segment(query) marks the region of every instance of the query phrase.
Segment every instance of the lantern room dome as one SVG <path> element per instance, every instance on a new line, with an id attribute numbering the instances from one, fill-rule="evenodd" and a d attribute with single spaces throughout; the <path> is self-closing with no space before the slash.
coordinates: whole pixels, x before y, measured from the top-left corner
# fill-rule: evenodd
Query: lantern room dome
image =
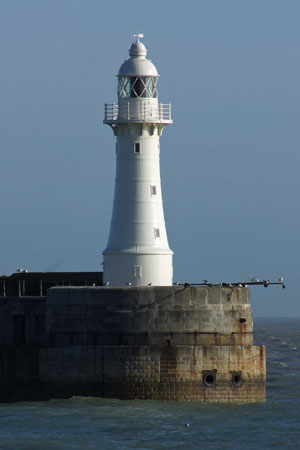
<path id="1" fill-rule="evenodd" d="M 157 77 L 158 73 L 155 66 L 150 60 L 146 59 L 147 50 L 144 44 L 138 39 L 131 45 L 129 52 L 130 58 L 122 64 L 118 73 L 118 77 L 138 76 L 153 77 L 151 76 Z"/>

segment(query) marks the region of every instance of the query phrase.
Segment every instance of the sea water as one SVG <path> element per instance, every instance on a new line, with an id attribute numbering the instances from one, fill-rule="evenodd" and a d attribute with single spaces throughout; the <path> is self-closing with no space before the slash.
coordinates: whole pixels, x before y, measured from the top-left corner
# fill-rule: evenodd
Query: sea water
<path id="1" fill-rule="evenodd" d="M 218 405 L 153 401 L 124 401 L 108 399 L 74 397 L 68 400 L 55 400 L 44 402 L 24 402 L 12 404 L 0 404 L 0 449 L 157 449 L 258 449 L 262 448 L 295 449 L 300 448 L 300 319 L 275 320 L 255 319 L 255 343 L 267 345 L 267 402 L 263 404 L 233 405 Z"/>

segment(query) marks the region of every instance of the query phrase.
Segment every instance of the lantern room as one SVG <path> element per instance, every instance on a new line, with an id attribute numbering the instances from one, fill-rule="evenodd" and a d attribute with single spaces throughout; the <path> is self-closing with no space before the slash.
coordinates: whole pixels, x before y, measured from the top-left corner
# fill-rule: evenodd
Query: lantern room
<path id="1" fill-rule="evenodd" d="M 118 74 L 118 98 L 157 98 L 158 96 L 157 88 L 158 74 L 154 65 L 150 60 L 146 59 L 147 51 L 145 46 L 139 39 L 143 35 L 136 35 L 137 40 L 132 44 L 129 52 L 130 58 L 123 63 Z"/>

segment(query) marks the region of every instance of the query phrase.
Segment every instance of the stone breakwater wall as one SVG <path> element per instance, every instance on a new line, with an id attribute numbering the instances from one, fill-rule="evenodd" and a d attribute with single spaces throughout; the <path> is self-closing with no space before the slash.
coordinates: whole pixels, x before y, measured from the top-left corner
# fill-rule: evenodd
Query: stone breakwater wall
<path id="1" fill-rule="evenodd" d="M 253 323 L 249 288 L 175 286 L 171 287 L 116 288 L 104 287 L 57 287 L 48 290 L 47 299 L 38 301 L 34 312 L 34 299 L 16 310 L 20 319 L 5 320 L 10 326 L 11 346 L 2 349 L 1 384 L 2 400 L 5 387 L 11 391 L 12 400 L 20 390 L 20 372 L 13 383 L 17 390 L 13 390 L 8 378 L 9 372 L 12 376 L 20 361 L 18 371 L 27 370 L 24 385 L 27 397 L 40 398 L 68 397 L 74 395 L 91 395 L 127 399 L 150 399 L 209 402 L 256 402 L 265 400 L 266 365 L 264 346 L 253 346 Z M 21 323 L 22 310 L 25 317 L 25 331 L 21 337 L 13 328 L 14 321 Z M 31 363 L 25 367 L 21 362 L 27 360 Z M 18 337 L 19 345 L 13 342 Z"/>
<path id="2" fill-rule="evenodd" d="M 71 395 L 77 394 L 92 395 L 124 399 L 145 399 L 214 402 L 256 402 L 265 400 L 265 389 L 264 366 L 265 354 L 263 348 L 247 346 L 243 347 L 219 346 L 214 347 L 198 346 L 178 346 L 174 347 L 152 346 L 109 346 L 83 347 L 64 347 L 43 349 L 40 354 L 40 378 L 43 382 L 48 384 L 53 394 L 60 392 Z"/>

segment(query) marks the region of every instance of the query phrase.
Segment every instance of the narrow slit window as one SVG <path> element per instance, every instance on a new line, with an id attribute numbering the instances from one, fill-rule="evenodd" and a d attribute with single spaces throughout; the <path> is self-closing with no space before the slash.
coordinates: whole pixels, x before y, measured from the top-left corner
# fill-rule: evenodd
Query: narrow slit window
<path id="1" fill-rule="evenodd" d="M 160 236 L 160 232 L 159 228 L 154 228 L 154 236 L 155 238 L 159 238 Z"/>
<path id="2" fill-rule="evenodd" d="M 139 279 L 142 278 L 142 267 L 140 266 L 133 266 L 133 276 L 135 279 Z"/>
<path id="3" fill-rule="evenodd" d="M 140 143 L 134 143 L 134 153 L 140 153 Z"/>
<path id="4" fill-rule="evenodd" d="M 152 185 L 151 184 L 150 189 L 151 196 L 156 196 L 157 194 L 156 185 Z"/>

